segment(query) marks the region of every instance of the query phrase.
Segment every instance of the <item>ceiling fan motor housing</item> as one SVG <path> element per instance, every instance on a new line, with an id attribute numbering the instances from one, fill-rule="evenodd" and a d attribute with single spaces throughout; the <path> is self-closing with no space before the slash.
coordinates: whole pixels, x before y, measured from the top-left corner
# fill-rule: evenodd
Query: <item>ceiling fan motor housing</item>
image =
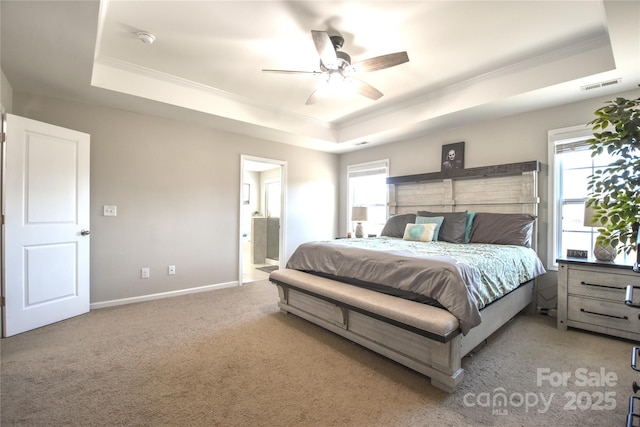
<path id="1" fill-rule="evenodd" d="M 326 67 L 321 58 L 320 61 L 320 69 L 324 72 L 337 70 L 342 71 L 351 64 L 351 59 L 350 55 L 346 53 L 339 50 L 344 45 L 344 39 L 340 34 L 329 36 L 329 38 L 335 51 L 337 59 L 336 68 L 331 67 L 331 68 Z"/>
<path id="2" fill-rule="evenodd" d="M 343 47 L 344 42 L 344 38 L 340 35 L 334 35 L 329 37 L 336 51 Z"/>
<path id="3" fill-rule="evenodd" d="M 337 62 L 337 66 L 335 69 L 331 68 L 327 68 L 323 63 L 321 59 L 320 63 L 320 68 L 323 72 L 335 70 L 343 71 L 347 67 L 351 65 L 351 57 L 347 53 L 340 51 L 336 51 Z"/>
<path id="4" fill-rule="evenodd" d="M 339 51 L 337 52 L 336 52 L 338 60 L 338 67 L 340 71 L 346 70 L 345 69 L 345 68 L 351 65 L 351 56 L 344 52 Z"/>

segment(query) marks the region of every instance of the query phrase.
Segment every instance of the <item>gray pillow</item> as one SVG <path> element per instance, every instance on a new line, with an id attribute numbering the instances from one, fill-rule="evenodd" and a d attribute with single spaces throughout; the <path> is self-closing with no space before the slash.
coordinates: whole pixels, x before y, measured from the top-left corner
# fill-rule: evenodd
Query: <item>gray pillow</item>
<path id="1" fill-rule="evenodd" d="M 534 224 L 536 217 L 528 214 L 511 214 L 489 213 L 476 213 L 473 223 L 470 242 L 473 243 L 484 243 L 510 245 L 514 245 L 527 247 L 531 247 Z"/>
<path id="2" fill-rule="evenodd" d="M 438 240 L 454 243 L 466 243 L 465 238 L 465 234 L 467 223 L 467 212 L 440 212 L 418 211 L 417 215 L 421 217 L 433 217 L 440 216 L 444 217 L 444 220 L 438 234 Z"/>
<path id="3" fill-rule="evenodd" d="M 414 214 L 402 214 L 400 215 L 396 215 L 389 218 L 381 232 L 381 236 L 386 236 L 390 237 L 403 238 L 406 226 L 406 224 L 415 223 L 416 215 Z"/>

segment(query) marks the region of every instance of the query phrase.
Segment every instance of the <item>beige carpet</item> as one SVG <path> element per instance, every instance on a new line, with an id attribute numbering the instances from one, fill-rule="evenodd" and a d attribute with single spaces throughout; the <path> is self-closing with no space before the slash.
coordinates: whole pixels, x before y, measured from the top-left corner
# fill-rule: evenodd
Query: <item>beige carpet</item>
<path id="1" fill-rule="evenodd" d="M 518 316 L 463 362 L 467 373 L 461 387 L 450 395 L 433 388 L 425 377 L 291 315 L 286 316 L 277 311 L 276 287 L 264 281 L 234 288 L 100 310 L 1 341 L 1 426 L 434 426 L 621 426 L 625 423 L 633 371 L 629 368 L 632 343 L 577 331 L 560 332 L 555 327 L 555 319 L 537 315 Z M 571 375 L 564 384 L 536 383 L 539 367 L 553 380 L 566 372 Z M 580 370 L 593 382 L 581 386 Z M 608 382 L 596 381 L 602 369 L 607 373 Z M 508 398 L 505 406 L 499 406 L 501 396 Z"/>

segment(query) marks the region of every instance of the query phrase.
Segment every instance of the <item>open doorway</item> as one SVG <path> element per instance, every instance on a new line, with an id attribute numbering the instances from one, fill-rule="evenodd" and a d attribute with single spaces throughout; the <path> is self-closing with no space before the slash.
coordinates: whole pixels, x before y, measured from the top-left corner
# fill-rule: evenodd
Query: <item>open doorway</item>
<path id="1" fill-rule="evenodd" d="M 260 280 L 266 280 L 270 272 L 281 267 L 283 261 L 284 247 L 286 184 L 286 162 L 277 160 L 241 155 L 241 182 L 240 229 L 239 284 Z"/>

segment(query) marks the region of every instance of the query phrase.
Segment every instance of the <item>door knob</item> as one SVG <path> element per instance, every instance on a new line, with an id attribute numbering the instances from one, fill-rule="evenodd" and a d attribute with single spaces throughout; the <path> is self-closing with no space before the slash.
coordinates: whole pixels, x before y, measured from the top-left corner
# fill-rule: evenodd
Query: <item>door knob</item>
<path id="1" fill-rule="evenodd" d="M 88 230 L 83 230 L 79 233 L 83 236 L 86 236 L 90 234 L 90 231 Z"/>

